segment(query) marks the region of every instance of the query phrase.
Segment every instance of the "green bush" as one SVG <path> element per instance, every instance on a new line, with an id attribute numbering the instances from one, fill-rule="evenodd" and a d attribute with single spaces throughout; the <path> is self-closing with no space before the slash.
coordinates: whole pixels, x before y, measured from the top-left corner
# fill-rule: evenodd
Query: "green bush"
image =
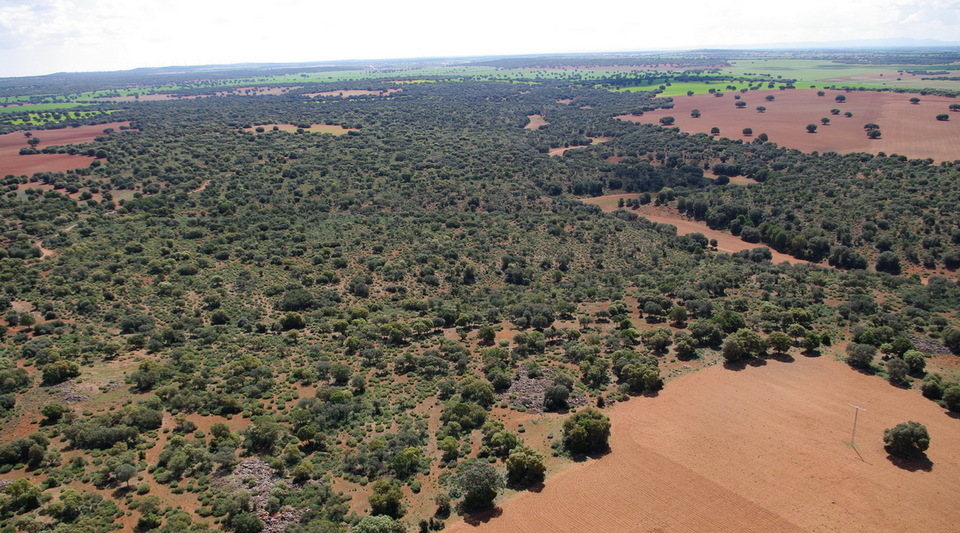
<path id="1" fill-rule="evenodd" d="M 923 454 L 929 447 L 930 441 L 930 437 L 925 426 L 917 422 L 909 421 L 885 430 L 883 439 L 887 450 L 893 455 L 903 457 L 911 457 Z"/>

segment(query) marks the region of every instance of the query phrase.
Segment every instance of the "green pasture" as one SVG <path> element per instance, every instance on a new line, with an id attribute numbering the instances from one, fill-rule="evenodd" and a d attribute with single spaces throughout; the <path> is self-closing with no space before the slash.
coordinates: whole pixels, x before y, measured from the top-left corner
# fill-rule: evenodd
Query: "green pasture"
<path id="1" fill-rule="evenodd" d="M 836 80 L 842 77 L 873 74 L 882 72 L 916 70 L 948 70 L 955 73 L 954 66 L 930 65 L 868 65 L 846 64 L 820 60 L 749 59 L 730 61 L 733 66 L 722 70 L 723 74 L 733 76 L 765 77 L 775 79 L 796 79 L 796 88 L 808 88 L 814 84 L 816 88 L 841 87 L 861 87 L 867 89 L 901 88 L 906 89 L 921 89 L 925 88 L 955 90 L 960 90 L 960 81 L 920 80 L 925 76 L 905 74 L 891 77 L 880 82 L 867 83 L 854 80 Z"/>
<path id="2" fill-rule="evenodd" d="M 22 117 L 6 120 L 0 120 L 0 123 L 14 125 L 27 125 L 36 126 L 51 123 L 63 122 L 69 120 L 84 119 L 103 115 L 107 115 L 115 112 L 118 110 L 107 110 L 105 111 L 81 111 L 67 112 L 57 117 L 53 117 L 50 113 L 29 113 L 26 118 Z"/>
<path id="3" fill-rule="evenodd" d="M 88 104 L 72 103 L 43 103 L 39 104 L 28 104 L 16 106 L 0 107 L 0 114 L 7 113 L 31 113 L 53 111 L 60 111 L 66 109 L 71 109 L 85 106 Z"/>

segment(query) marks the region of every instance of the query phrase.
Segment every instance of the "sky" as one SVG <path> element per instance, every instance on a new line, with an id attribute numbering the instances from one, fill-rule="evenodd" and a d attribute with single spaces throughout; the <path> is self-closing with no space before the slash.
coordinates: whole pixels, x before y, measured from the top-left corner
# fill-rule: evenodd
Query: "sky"
<path id="1" fill-rule="evenodd" d="M 693 0 L 677 1 L 606 0 L 602 2 L 521 0 L 456 1 L 446 0 L 43 0 L 0 0 L 0 77 L 185 65 L 489 55 L 622 51 L 675 50 L 780 43 L 892 38 L 960 40 L 960 0 L 739 0 L 735 2 Z"/>

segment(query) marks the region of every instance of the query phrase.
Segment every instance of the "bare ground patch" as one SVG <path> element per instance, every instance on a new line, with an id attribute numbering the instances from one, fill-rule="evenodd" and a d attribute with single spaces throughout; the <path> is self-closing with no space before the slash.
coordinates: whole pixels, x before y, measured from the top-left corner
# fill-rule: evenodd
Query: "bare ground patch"
<path id="1" fill-rule="evenodd" d="M 931 158 L 936 162 L 960 159 L 960 115 L 949 112 L 949 103 L 956 103 L 956 99 L 936 96 L 919 96 L 920 104 L 909 103 L 914 94 L 867 91 L 825 91 L 825 96 L 817 96 L 816 90 L 787 90 L 783 91 L 751 91 L 747 93 L 723 93 L 722 97 L 706 94 L 674 99 L 674 109 L 661 109 L 639 115 L 623 115 L 617 118 L 640 123 L 659 123 L 660 117 L 674 116 L 676 128 L 693 133 L 709 133 L 713 127 L 719 127 L 721 137 L 751 141 L 759 134 L 766 133 L 771 141 L 783 146 L 809 152 L 815 151 L 856 152 L 899 154 L 914 158 Z M 863 126 L 868 123 L 878 123 L 883 135 L 879 140 L 867 139 Z M 948 113 L 952 120 L 938 122 L 936 115 Z M 817 124 L 816 133 L 807 133 L 807 124 Z M 690 117 L 693 109 L 698 109 L 702 115 L 698 118 Z M 743 135 L 743 128 L 752 128 L 753 135 Z M 741 110 L 734 105 L 739 100 L 746 104 Z M 821 124 L 822 117 L 831 119 L 828 125 Z M 838 109 L 841 114 L 831 115 L 831 109 Z M 843 96 L 845 101 L 837 103 L 836 96 Z M 766 111 L 758 112 L 757 106 L 764 106 Z M 844 117 L 845 112 L 853 113 L 851 118 Z M 766 101 L 768 94 L 775 100 Z"/>
<path id="2" fill-rule="evenodd" d="M 960 508 L 953 504 L 960 498 L 960 459 L 954 451 L 960 440 L 960 426 L 939 407 L 914 391 L 895 388 L 880 379 L 858 373 L 826 355 L 818 358 L 798 357 L 790 363 L 768 360 L 765 364 L 734 371 L 715 366 L 673 381 L 656 397 L 638 397 L 616 406 L 609 413 L 612 419 L 611 454 L 573 467 L 547 480 L 541 493 L 521 493 L 501 506 L 502 514 L 475 527 L 460 522 L 449 531 L 573 531 L 594 532 L 677 531 L 907 531 L 951 530 L 960 518 Z M 932 436 L 928 467 L 918 469 L 890 461 L 882 444 L 883 430 L 907 419 L 926 424 Z M 849 402 L 868 409 L 859 416 L 856 450 L 849 445 L 854 414 Z"/>
<path id="3" fill-rule="evenodd" d="M 639 215 L 653 222 L 672 225 L 677 227 L 678 235 L 685 235 L 693 233 L 700 233 L 709 239 L 717 239 L 717 251 L 729 253 L 734 253 L 759 247 L 766 247 L 762 244 L 748 243 L 729 233 L 712 229 L 703 222 L 689 219 L 681 215 L 673 208 L 660 206 L 645 205 L 634 211 Z M 630 194 L 617 194 L 581 199 L 584 203 L 598 206 L 605 212 L 611 212 L 617 210 L 620 199 L 629 199 L 638 198 L 636 193 Z M 772 259 L 774 263 L 787 262 L 793 264 L 815 264 L 776 251 L 771 249 Z"/>

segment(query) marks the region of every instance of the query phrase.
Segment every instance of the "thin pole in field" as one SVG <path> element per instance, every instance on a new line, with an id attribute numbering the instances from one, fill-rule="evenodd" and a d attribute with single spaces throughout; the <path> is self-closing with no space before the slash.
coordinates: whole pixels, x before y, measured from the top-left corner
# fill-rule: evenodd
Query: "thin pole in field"
<path id="1" fill-rule="evenodd" d="M 858 417 L 859 411 L 866 411 L 866 409 L 852 404 L 847 404 L 854 408 L 855 408 L 855 415 L 852 432 L 851 445 L 855 447 L 855 439 Z"/>

